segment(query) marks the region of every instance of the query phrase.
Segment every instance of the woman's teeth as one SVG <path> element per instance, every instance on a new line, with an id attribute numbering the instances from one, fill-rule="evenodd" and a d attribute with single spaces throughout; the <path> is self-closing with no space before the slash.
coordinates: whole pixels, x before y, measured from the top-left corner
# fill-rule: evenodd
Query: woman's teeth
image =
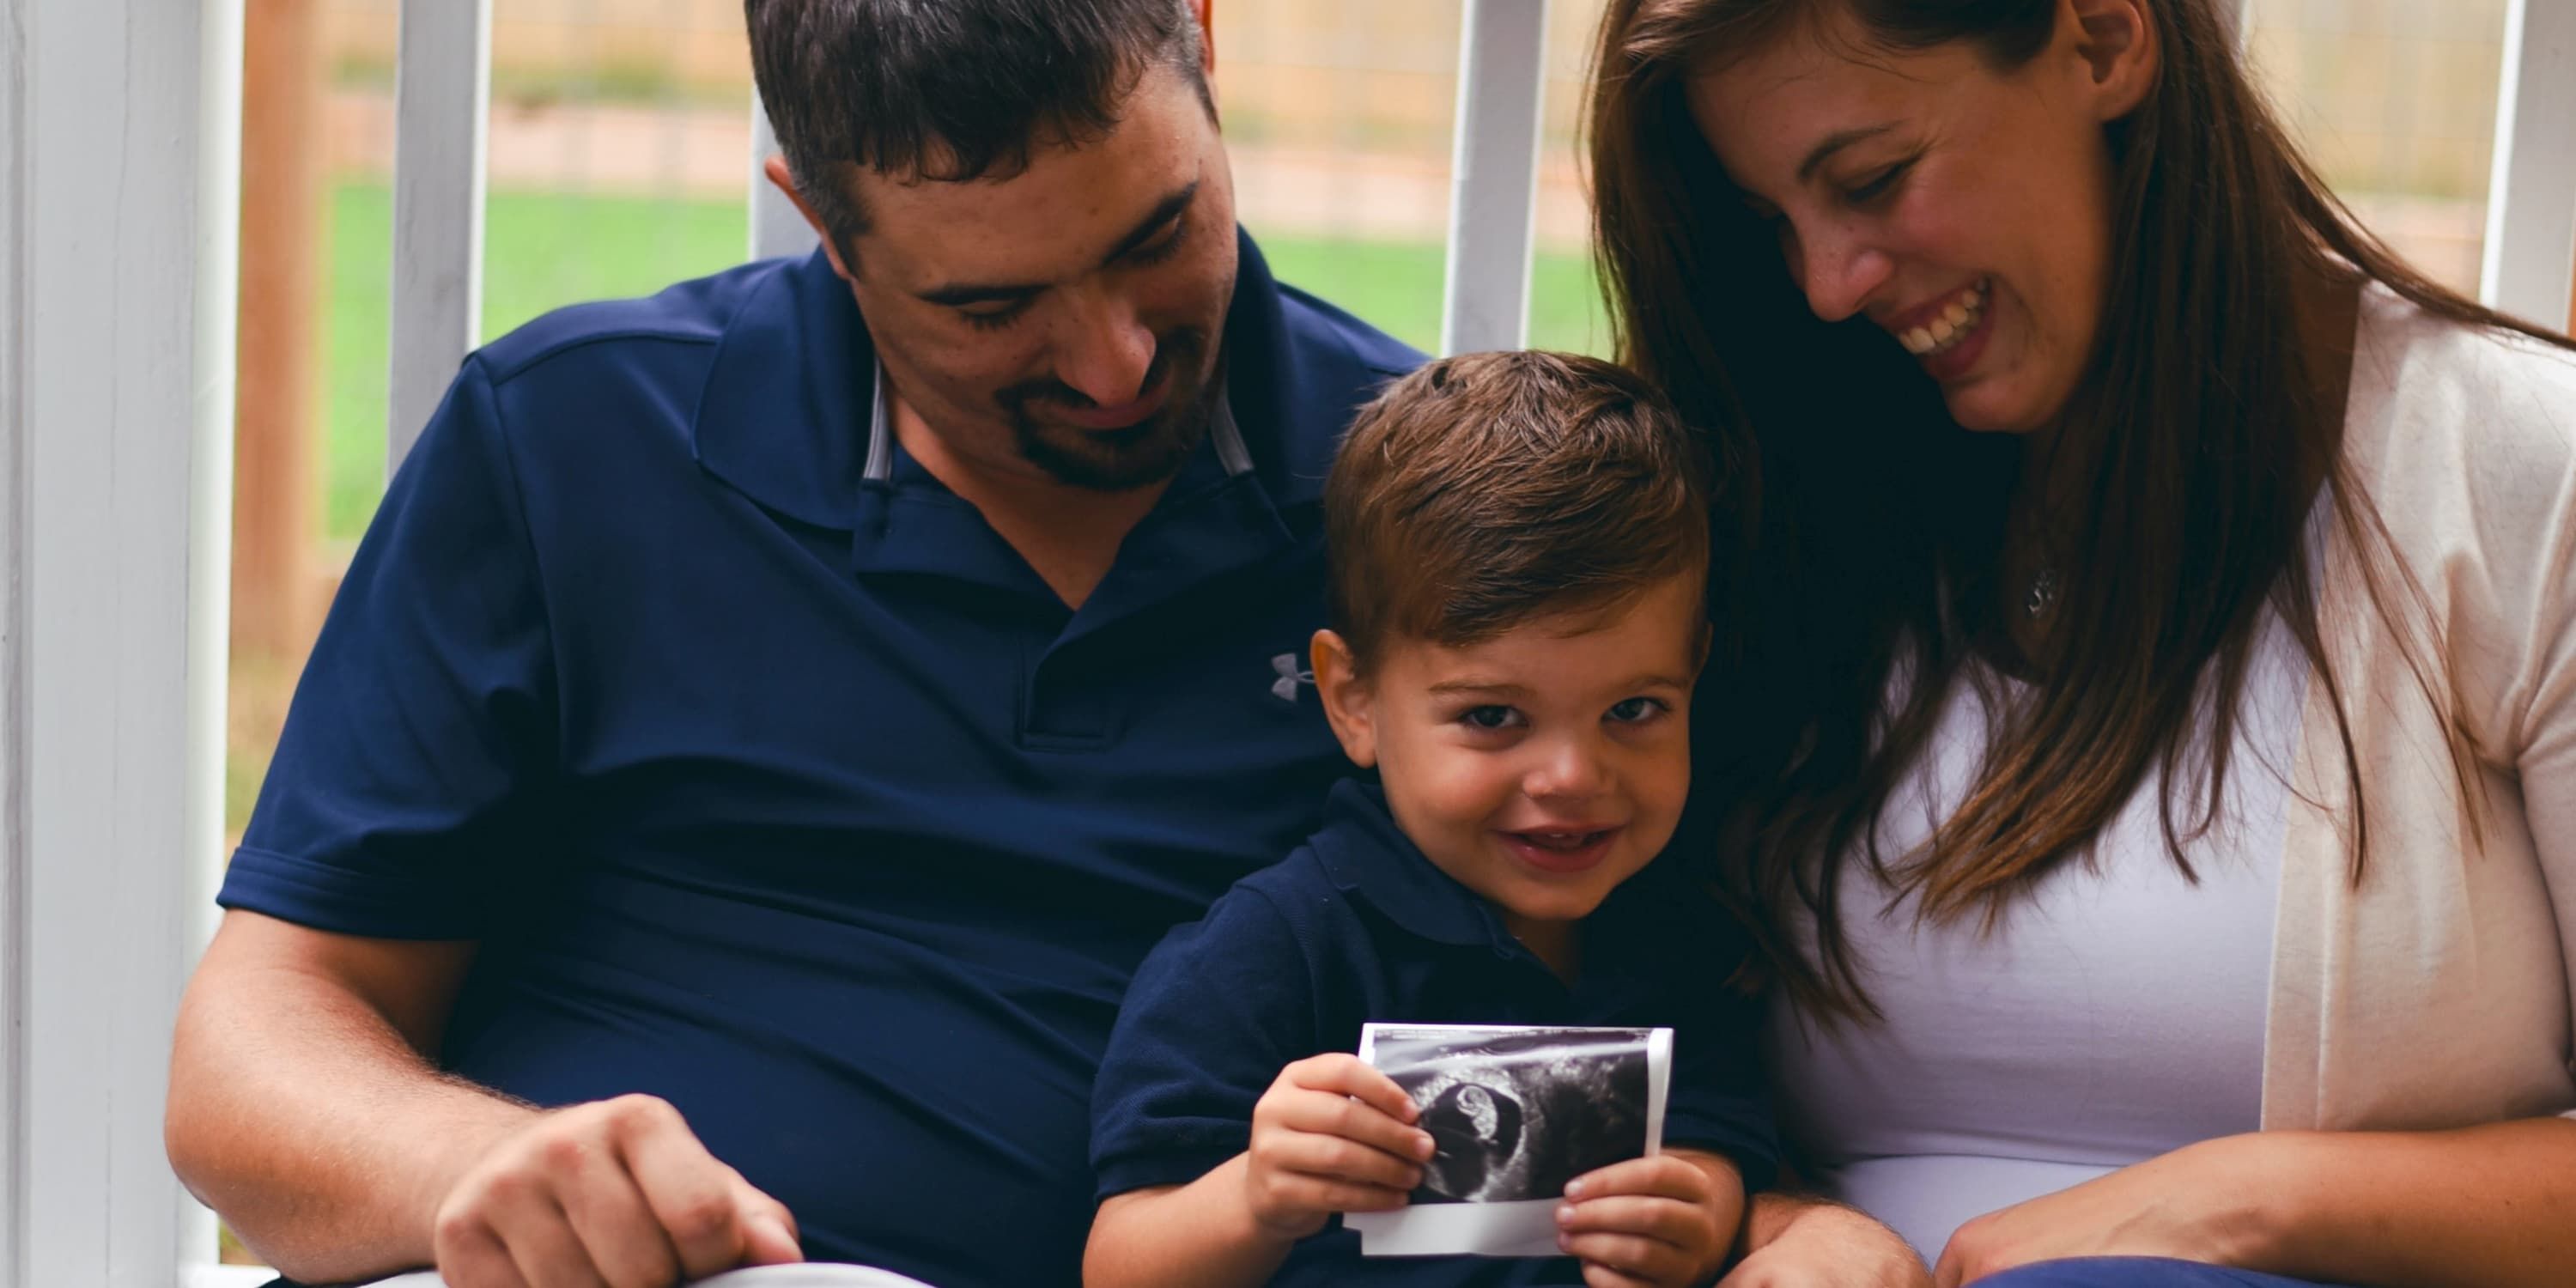
<path id="1" fill-rule="evenodd" d="M 1973 331 L 1980 320 L 1987 302 L 1989 284 L 1982 280 L 1948 305 L 1942 314 L 1927 325 L 1909 329 L 1897 337 L 1908 352 L 1918 357 L 1934 356 L 1951 348 Z"/>

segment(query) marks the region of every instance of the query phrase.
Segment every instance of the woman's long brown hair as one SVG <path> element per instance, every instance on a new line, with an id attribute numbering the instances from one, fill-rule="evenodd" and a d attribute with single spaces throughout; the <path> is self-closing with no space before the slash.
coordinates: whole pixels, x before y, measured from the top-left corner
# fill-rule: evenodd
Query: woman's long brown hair
<path id="1" fill-rule="evenodd" d="M 2349 713 L 2358 698 L 2339 687 L 2319 623 L 2317 571 L 2302 554 L 2308 517 L 2322 489 L 2423 692 L 2453 730 L 2452 771 L 2473 797 L 2476 753 L 2459 730 L 2420 585 L 2395 558 L 2375 510 L 2343 465 L 2341 401 L 2318 392 L 2333 363 L 2303 346 L 2300 311 L 2319 283 L 2371 278 L 2436 317 L 2567 341 L 2479 306 L 2417 273 L 2357 224 L 2296 152 L 2247 80 L 2211 0 L 2148 0 L 2161 71 L 2147 102 L 2109 132 L 2115 160 L 2113 271 L 2097 348 L 2053 451 L 2088 503 L 2062 536 L 2069 566 L 2029 696 L 2008 701 L 1979 658 L 2008 638 L 1998 569 L 2023 446 L 2012 436 L 1959 431 L 1914 361 L 1867 321 L 1820 322 L 1786 272 L 1775 235 L 1747 209 L 1689 115 L 1683 89 L 1692 75 L 1761 50 L 1840 4 L 1881 47 L 1911 51 L 1966 40 L 1999 72 L 2019 68 L 2051 43 L 2060 0 L 1611 0 L 1602 26 L 1588 115 L 1599 262 L 1621 356 L 1712 435 L 1748 515 L 1742 557 L 1715 602 L 1734 641 L 1702 682 L 1700 773 L 1724 799 L 1714 883 L 1756 923 L 1777 978 L 1809 1012 L 1848 1018 L 1875 1015 L 1842 927 L 1841 879 L 1856 861 L 1918 899 L 1923 918 L 1996 917 L 2043 874 L 2082 853 L 2154 771 L 2161 771 L 2165 842 L 2188 878 L 2183 846 L 2216 821 L 2264 605 L 2275 606 L 2324 685 L 2341 727 L 2356 882 L 2370 843 Z M 1881 855 L 1877 824 L 1902 776 L 1925 753 L 1945 700 L 1959 681 L 1977 685 L 1994 723 L 1981 774 L 1965 800 L 1913 854 Z M 1816 919 L 1816 952 L 1795 951 L 1780 930 L 1802 909 Z"/>

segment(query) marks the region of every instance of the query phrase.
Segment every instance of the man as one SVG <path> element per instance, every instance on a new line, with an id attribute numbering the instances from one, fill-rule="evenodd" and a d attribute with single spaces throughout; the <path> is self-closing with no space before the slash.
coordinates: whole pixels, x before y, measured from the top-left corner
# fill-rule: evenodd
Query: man
<path id="1" fill-rule="evenodd" d="M 222 900 L 228 912 L 182 1007 L 167 1129 L 177 1169 L 252 1248 L 294 1279 L 336 1283 L 434 1263 L 455 1287 L 642 1286 L 798 1257 L 871 1263 L 946 1286 L 1073 1283 L 1090 1212 L 1084 1149 L 1089 1078 L 1128 973 L 1161 933 L 1308 830 L 1340 755 L 1295 664 L 1321 617 L 1317 492 L 1350 411 L 1419 355 L 1272 278 L 1235 223 L 1200 21 L 1185 0 L 748 0 L 757 75 L 787 159 L 771 168 L 825 238 L 820 253 L 546 317 L 474 355 L 393 484 L 322 633 Z"/>

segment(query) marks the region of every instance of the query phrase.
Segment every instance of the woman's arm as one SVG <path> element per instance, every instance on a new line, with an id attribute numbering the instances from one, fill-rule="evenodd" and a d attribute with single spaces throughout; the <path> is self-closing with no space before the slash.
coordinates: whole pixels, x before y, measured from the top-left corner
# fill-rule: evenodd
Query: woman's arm
<path id="1" fill-rule="evenodd" d="M 2576 1122 L 2552 1117 L 2429 1132 L 2274 1132 L 2225 1137 L 2196 1144 L 2072 1188 L 1993 1213 L 1961 1226 L 1940 1259 L 1935 1279 L 1944 1288 L 2028 1262 L 2087 1255 L 2169 1256 L 2324 1281 L 2446 1288 L 2563 1288 L 2576 1261 Z"/>

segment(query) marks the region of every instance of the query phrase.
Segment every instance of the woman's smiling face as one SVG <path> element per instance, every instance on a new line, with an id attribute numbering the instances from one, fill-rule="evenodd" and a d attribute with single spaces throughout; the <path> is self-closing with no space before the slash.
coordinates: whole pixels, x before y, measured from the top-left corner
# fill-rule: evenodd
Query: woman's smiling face
<path id="1" fill-rule="evenodd" d="M 2152 80 L 2151 38 L 2144 16 L 2123 0 L 2062 0 L 2056 32 L 2040 54 L 2015 70 L 1999 70 L 1971 43 L 1954 42 L 1915 52 L 1882 51 L 1840 5 L 1743 58 L 1713 66 L 1692 78 L 1687 91 L 1693 119 L 1750 207 L 1774 222 L 1789 272 L 1818 316 L 1832 322 L 1859 315 L 1883 329 L 1939 384 L 1953 418 L 1966 429 L 2027 432 L 2052 426 L 2083 381 L 2100 328 L 2110 271 L 2113 158 L 2103 126 L 2135 109 Z"/>

